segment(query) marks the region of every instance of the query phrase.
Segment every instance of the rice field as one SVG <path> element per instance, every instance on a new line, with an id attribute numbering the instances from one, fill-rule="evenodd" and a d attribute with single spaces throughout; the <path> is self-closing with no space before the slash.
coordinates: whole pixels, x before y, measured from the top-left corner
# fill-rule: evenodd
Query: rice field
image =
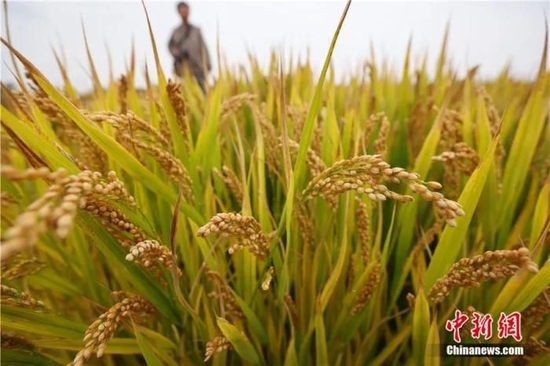
<path id="1" fill-rule="evenodd" d="M 139 71 L 132 56 L 129 71 L 102 87 L 90 52 L 88 64 L 95 84 L 91 95 L 78 95 L 60 58 L 56 58 L 65 84 L 59 90 L 5 38 L 1 42 L 17 61 L 18 89 L 10 90 L 2 83 L 1 130 L 1 324 L 2 365 L 286 365 L 549 365 L 550 332 L 550 219 L 550 74 L 547 68 L 548 40 L 541 46 L 540 69 L 534 81 L 515 80 L 505 68 L 495 80 L 480 81 L 473 67 L 465 77 L 458 77 L 447 56 L 447 34 L 443 34 L 436 70 L 411 67 L 409 45 L 399 80 L 389 65 L 376 63 L 374 55 L 346 84 L 337 83 L 329 65 L 345 12 L 328 50 L 322 73 L 315 75 L 309 63 L 284 62 L 274 53 L 267 73 L 251 55 L 249 72 L 223 69 L 205 96 L 189 74 L 180 82 L 169 78 L 169 70 L 161 70 L 153 32 L 149 26 L 156 64 L 146 68 L 147 89 L 137 90 L 133 79 Z M 442 345 L 474 344 L 523 346 L 524 356 L 498 357 L 449 357 Z M 473 338 L 471 322 L 455 333 L 448 328 L 458 309 L 467 315 L 488 314 L 495 320 L 491 339 Z M 518 312 L 521 317 L 520 340 L 497 336 L 498 315 Z M 154 72 L 159 84 L 149 82 Z"/>

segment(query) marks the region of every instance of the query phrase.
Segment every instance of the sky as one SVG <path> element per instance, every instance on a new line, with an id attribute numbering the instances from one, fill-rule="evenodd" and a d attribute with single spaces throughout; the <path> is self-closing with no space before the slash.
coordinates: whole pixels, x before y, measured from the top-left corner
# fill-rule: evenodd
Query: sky
<path id="1" fill-rule="evenodd" d="M 336 76 L 343 80 L 352 73 L 369 57 L 371 44 L 379 61 L 385 59 L 397 70 L 401 69 L 408 41 L 412 37 L 412 67 L 419 67 L 423 57 L 427 52 L 429 65 L 435 64 L 447 22 L 450 26 L 449 55 L 454 65 L 462 75 L 470 67 L 480 65 L 479 74 L 484 78 L 495 77 L 507 64 L 516 78 L 532 79 L 537 71 L 544 41 L 545 17 L 550 17 L 550 1 L 486 2 L 444 2 L 394 1 L 376 2 L 355 0 L 352 4 L 333 55 L 333 64 Z M 77 89 L 84 91 L 91 89 L 92 83 L 89 74 L 81 22 L 85 27 L 90 47 L 101 81 L 107 84 L 110 52 L 115 77 L 120 77 L 126 70 L 134 41 L 139 70 L 143 70 L 146 62 L 153 71 L 154 60 L 143 9 L 140 1 L 132 0 L 99 1 L 28 1 L 12 0 L 7 3 L 12 44 L 35 64 L 55 85 L 61 85 L 61 78 L 51 47 L 64 53 L 70 77 Z M 190 21 L 201 28 L 216 70 L 216 46 L 218 42 L 223 56 L 232 67 L 247 65 L 249 51 L 259 59 L 261 65 L 267 67 L 271 50 L 282 51 L 284 55 L 304 59 L 308 53 L 312 65 L 317 72 L 321 68 L 334 31 L 345 5 L 345 1 L 189 1 L 191 8 Z M 176 11 L 176 1 L 149 0 L 145 2 L 149 12 L 163 67 L 167 74 L 171 73 L 172 62 L 167 45 L 171 32 L 181 21 Z M 12 65 L 6 49 L 2 47 L 2 82 L 13 82 Z M 141 71 L 136 81 L 139 87 L 144 84 Z M 2 34 L 5 39 L 4 12 L 2 8 Z"/>

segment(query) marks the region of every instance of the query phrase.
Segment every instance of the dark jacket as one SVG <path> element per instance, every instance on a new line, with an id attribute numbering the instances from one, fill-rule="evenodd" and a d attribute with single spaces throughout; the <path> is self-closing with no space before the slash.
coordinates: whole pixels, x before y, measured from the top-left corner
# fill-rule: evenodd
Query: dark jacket
<path id="1" fill-rule="evenodd" d="M 207 71 L 211 71 L 211 64 L 209 54 L 201 32 L 199 28 L 190 24 L 186 25 L 182 24 L 174 30 L 169 42 L 169 49 L 175 60 L 174 66 L 176 74 L 182 75 L 183 67 L 188 67 L 192 74 L 198 77 L 204 78 Z"/>

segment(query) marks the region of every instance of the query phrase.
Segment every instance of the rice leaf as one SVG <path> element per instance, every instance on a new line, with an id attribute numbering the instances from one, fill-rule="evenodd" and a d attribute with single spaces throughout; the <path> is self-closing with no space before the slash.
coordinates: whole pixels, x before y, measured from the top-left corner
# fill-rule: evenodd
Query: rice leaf
<path id="1" fill-rule="evenodd" d="M 538 240 L 537 240 L 545 225 L 547 221 L 550 214 L 549 208 L 550 204 L 550 179 L 547 179 L 542 188 L 538 197 L 532 219 L 531 235 L 529 241 L 529 248 L 532 252 L 534 250 Z M 539 259 L 542 252 L 542 250 L 539 255 Z M 535 262 L 539 262 L 536 259 Z"/>
<path id="2" fill-rule="evenodd" d="M 397 222 L 398 226 L 397 244 L 395 248 L 395 268 L 403 268 L 413 240 L 414 226 L 410 222 L 410 218 L 418 217 L 419 204 L 419 200 L 415 200 L 400 208 Z M 432 163 L 432 158 L 435 154 L 440 137 L 440 120 L 442 117 L 442 111 L 440 111 L 428 134 L 416 159 L 413 171 L 417 173 L 421 176 L 426 176 Z M 396 276 L 392 282 L 391 287 L 395 298 L 400 291 L 406 278 L 403 276 L 400 278 Z"/>
<path id="3" fill-rule="evenodd" d="M 481 163 L 470 177 L 458 201 L 462 205 L 465 212 L 465 216 L 458 219 L 456 228 L 446 226 L 439 241 L 439 243 L 431 260 L 425 275 L 424 290 L 428 292 L 437 279 L 444 276 L 447 271 L 455 261 L 465 238 L 470 224 L 473 217 L 488 175 L 493 163 L 494 156 L 499 137 L 497 135 L 486 152 Z"/>
<path id="4" fill-rule="evenodd" d="M 138 327 L 133 323 L 134 332 L 137 342 L 140 348 L 142 354 L 148 366 L 163 366 L 164 364 L 155 353 L 154 347 L 141 333 Z"/>
<path id="5" fill-rule="evenodd" d="M 506 307 L 504 311 L 507 314 L 516 311 L 521 312 L 538 296 L 550 285 L 550 262 L 546 262 L 546 263 L 537 274 L 530 278 L 528 282 L 521 289 L 513 299 Z"/>
<path id="6" fill-rule="evenodd" d="M 31 351 L 3 349 L 2 352 L 2 363 L 5 365 L 32 365 L 55 366 L 60 366 L 60 364 L 38 353 Z"/>
<path id="7" fill-rule="evenodd" d="M 424 362 L 423 364 L 427 366 L 438 366 L 441 364 L 440 347 L 440 338 L 438 328 L 437 319 L 434 319 L 432 322 L 430 327 L 426 344 L 426 349 Z"/>
<path id="8" fill-rule="evenodd" d="M 249 340 L 240 330 L 223 318 L 217 317 L 217 324 L 223 334 L 229 341 L 232 345 L 237 353 L 241 356 L 243 360 L 252 364 L 259 364 L 260 360 L 256 351 L 254 347 Z"/>
<path id="9" fill-rule="evenodd" d="M 430 329 L 430 312 L 429 305 L 424 293 L 421 288 L 415 299 L 412 328 L 413 352 L 415 361 L 418 365 L 422 364 L 426 357 L 425 352 L 428 341 Z"/>
<path id="10" fill-rule="evenodd" d="M 42 313 L 27 309 L 4 305 L 2 307 L 2 325 L 3 329 L 20 331 L 32 334 L 40 335 L 54 338 L 71 339 L 76 339 L 80 340 L 87 329 L 87 325 L 83 323 L 69 320 L 54 314 Z"/>
<path id="11" fill-rule="evenodd" d="M 297 366 L 299 365 L 295 347 L 295 340 L 293 337 L 289 343 L 288 348 L 286 353 L 284 366 Z"/>
<path id="12" fill-rule="evenodd" d="M 396 335 L 392 337 L 392 339 L 370 364 L 373 365 L 381 365 L 390 358 L 391 358 L 397 348 L 410 336 L 411 330 L 410 325 L 400 330 Z"/>
<path id="13" fill-rule="evenodd" d="M 323 311 L 320 306 L 320 304 L 317 304 L 317 311 L 315 317 L 315 330 L 316 360 L 316 364 L 321 365 L 329 365 L 328 351 L 326 339 L 325 328 L 323 318 Z"/>
<path id="14" fill-rule="evenodd" d="M 299 149 L 294 168 L 295 178 L 295 188 L 296 192 L 300 192 L 302 187 L 303 187 L 302 182 L 305 171 L 305 158 L 313 137 L 313 132 L 315 125 L 316 117 L 321 105 L 321 95 L 323 88 L 323 86 L 330 63 L 332 55 L 334 49 L 341 29 L 351 4 L 351 1 L 348 1 L 335 31 L 325 59 L 324 64 L 315 89 L 315 93 L 311 101 L 300 141 Z"/>

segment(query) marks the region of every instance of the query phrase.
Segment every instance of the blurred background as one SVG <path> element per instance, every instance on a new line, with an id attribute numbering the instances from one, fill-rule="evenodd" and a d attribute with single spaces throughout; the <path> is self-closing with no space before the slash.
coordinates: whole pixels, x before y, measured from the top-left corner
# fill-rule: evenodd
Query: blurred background
<path id="1" fill-rule="evenodd" d="M 429 66 L 436 61 L 447 23 L 450 31 L 448 50 L 452 62 L 461 74 L 474 65 L 483 65 L 478 74 L 483 78 L 493 78 L 508 64 L 515 78 L 531 79 L 535 76 L 542 51 L 546 18 L 550 13 L 550 1 L 492 2 L 449 2 L 387 1 L 383 2 L 353 1 L 333 56 L 333 66 L 337 78 L 343 80 L 369 59 L 371 46 L 378 61 L 387 60 L 398 76 L 403 62 L 408 41 L 412 37 L 412 67 L 419 66 L 427 52 Z M 90 48 L 102 82 L 107 83 L 110 61 L 115 79 L 124 73 L 129 62 L 133 39 L 139 71 L 147 62 L 154 77 L 153 56 L 143 9 L 140 1 L 22 1 L 12 0 L 7 3 L 13 44 L 27 57 L 57 86 L 62 82 L 51 47 L 64 54 L 70 77 L 77 89 L 84 93 L 93 87 L 89 75 L 81 23 L 85 26 Z M 292 55 L 294 61 L 308 59 L 315 70 L 320 70 L 333 33 L 346 1 L 188 1 L 191 8 L 190 22 L 201 28 L 213 62 L 213 78 L 217 72 L 218 64 L 216 49 L 218 42 L 222 57 L 229 66 L 247 65 L 249 52 L 255 56 L 263 67 L 268 67 L 271 51 L 282 53 L 287 59 Z M 171 32 L 181 21 L 176 11 L 176 1 L 160 1 L 150 0 L 145 2 L 148 9 L 164 69 L 167 74 L 172 73 L 172 61 L 167 45 Z M 2 48 L 2 82 L 14 83 L 11 63 L 6 50 Z M 145 85 L 141 71 L 136 81 L 138 87 Z M 2 8 L 2 36 L 5 37 L 4 10 Z"/>

